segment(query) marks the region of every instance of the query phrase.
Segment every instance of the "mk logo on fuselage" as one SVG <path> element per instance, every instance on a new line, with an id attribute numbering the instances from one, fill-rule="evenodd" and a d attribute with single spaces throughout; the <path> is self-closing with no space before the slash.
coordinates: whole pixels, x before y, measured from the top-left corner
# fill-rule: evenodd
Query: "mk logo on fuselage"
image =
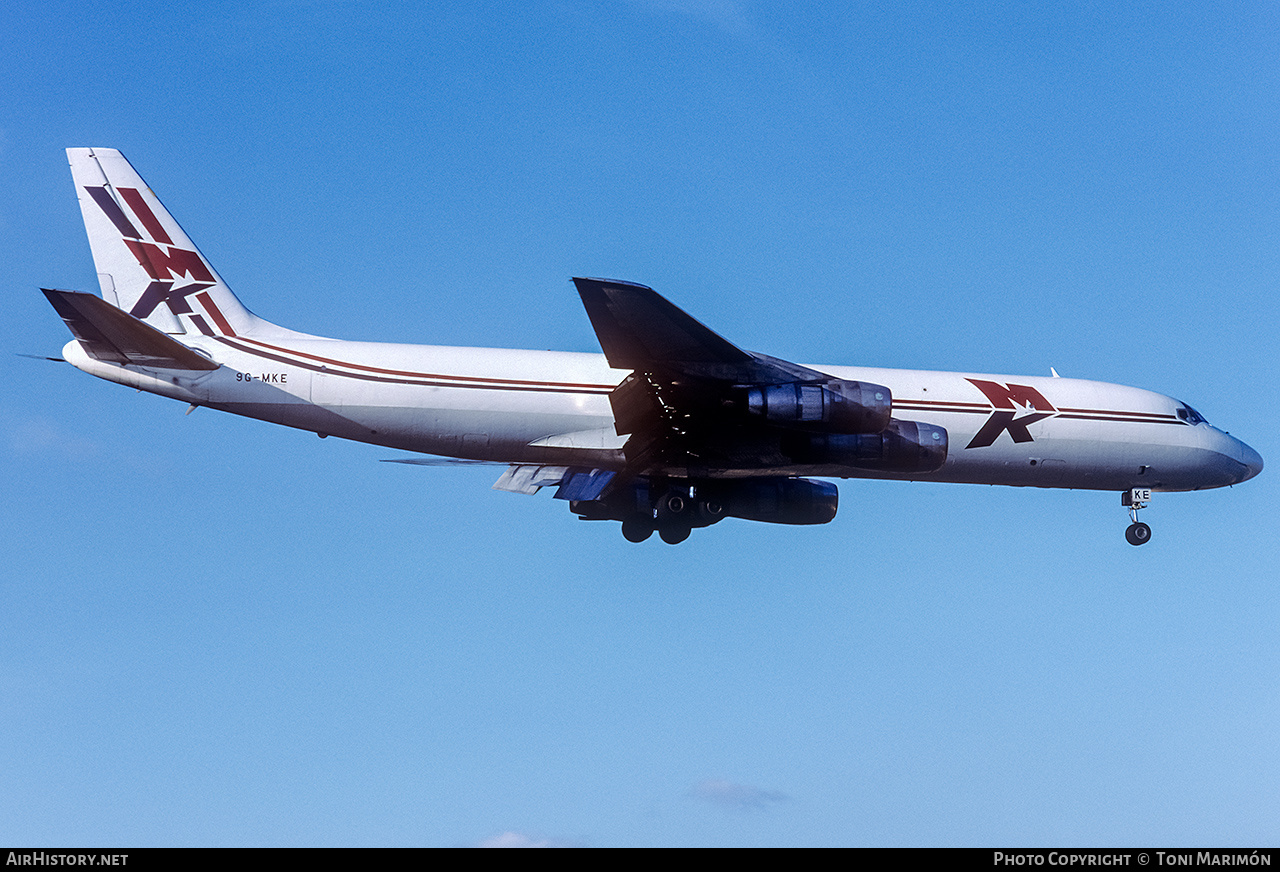
<path id="1" fill-rule="evenodd" d="M 1008 432 L 1015 444 L 1034 441 L 1028 429 L 1029 425 L 1057 414 L 1057 410 L 1037 389 L 1024 385 L 1010 384 L 1004 385 L 991 381 L 969 378 L 967 380 L 979 389 L 993 405 L 993 412 L 972 440 L 967 444 L 965 449 L 987 447 L 993 444 L 1001 433 Z"/>
<path id="2" fill-rule="evenodd" d="M 129 315 L 145 320 L 161 303 L 166 303 L 175 316 L 193 313 L 187 297 L 214 285 L 216 279 L 196 251 L 177 248 L 139 191 L 133 188 L 116 188 L 118 193 L 150 236 L 150 241 L 144 237 L 105 187 L 85 187 L 87 192 L 123 237 L 123 241 L 152 281 L 129 310 Z M 189 278 L 191 283 L 175 288 L 176 280 Z"/>

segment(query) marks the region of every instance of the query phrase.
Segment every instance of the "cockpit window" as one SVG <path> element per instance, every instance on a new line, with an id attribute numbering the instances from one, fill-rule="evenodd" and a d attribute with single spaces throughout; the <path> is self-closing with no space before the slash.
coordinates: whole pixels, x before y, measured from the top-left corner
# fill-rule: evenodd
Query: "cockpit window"
<path id="1" fill-rule="evenodd" d="M 1202 423 L 1207 423 L 1206 419 L 1193 408 L 1185 404 L 1180 404 L 1176 413 L 1179 419 L 1191 425 L 1196 425 Z"/>

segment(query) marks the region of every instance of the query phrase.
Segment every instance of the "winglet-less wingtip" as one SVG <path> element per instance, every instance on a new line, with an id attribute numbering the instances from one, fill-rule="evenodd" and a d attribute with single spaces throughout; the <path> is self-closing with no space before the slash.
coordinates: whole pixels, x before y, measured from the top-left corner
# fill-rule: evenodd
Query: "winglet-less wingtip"
<path id="1" fill-rule="evenodd" d="M 607 359 L 612 367 L 620 369 L 645 370 L 657 363 L 697 363 L 736 364 L 753 360 L 751 355 L 711 330 L 647 286 L 622 281 L 576 277 L 573 279 Z"/>

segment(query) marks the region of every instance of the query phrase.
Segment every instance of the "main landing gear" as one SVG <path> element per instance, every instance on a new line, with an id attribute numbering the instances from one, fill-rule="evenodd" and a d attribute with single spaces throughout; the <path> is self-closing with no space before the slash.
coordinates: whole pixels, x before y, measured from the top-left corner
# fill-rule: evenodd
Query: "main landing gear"
<path id="1" fill-rule="evenodd" d="M 622 521 L 622 535 L 630 542 L 641 542 L 647 539 L 656 531 L 661 539 L 668 544 L 678 544 L 687 539 L 694 528 L 708 526 L 721 520 L 725 513 L 723 504 L 717 500 L 702 498 L 697 492 L 697 486 L 668 488 L 648 512 L 633 514 Z"/>
<path id="2" fill-rule="evenodd" d="M 1127 506 L 1132 523 L 1125 531 L 1126 540 L 1132 545 L 1136 546 L 1144 544 L 1150 540 L 1151 534 L 1151 529 L 1148 524 L 1137 521 L 1138 510 L 1146 507 L 1151 500 L 1151 490 L 1146 488 L 1133 488 L 1121 494 L 1122 505 Z"/>

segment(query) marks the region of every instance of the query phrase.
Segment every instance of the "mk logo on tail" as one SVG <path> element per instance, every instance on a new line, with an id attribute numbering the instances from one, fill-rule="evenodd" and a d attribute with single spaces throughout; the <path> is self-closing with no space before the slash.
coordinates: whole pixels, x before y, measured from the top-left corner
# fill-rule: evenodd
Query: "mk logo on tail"
<path id="1" fill-rule="evenodd" d="M 965 449 L 991 446 L 1000 434 L 1007 431 L 1015 444 L 1034 441 L 1028 429 L 1028 425 L 1053 416 L 1058 412 L 1038 390 L 1030 386 L 1013 384 L 1003 385 L 991 381 L 970 378 L 966 379 L 980 390 L 992 404 L 995 410 Z M 1018 417 L 1020 412 L 1026 413 Z"/>
<path id="2" fill-rule="evenodd" d="M 137 188 L 120 187 L 116 189 L 149 236 L 149 240 L 141 233 L 104 186 L 86 187 L 86 191 L 120 233 L 125 244 L 152 281 L 129 311 L 129 315 L 145 320 L 163 302 L 174 315 L 196 315 L 187 298 L 215 285 L 216 280 L 198 252 L 177 247 Z M 205 307 L 226 332 L 232 332 L 212 306 Z M 174 287 L 177 279 L 190 280 L 190 284 Z M 201 320 L 198 324 L 204 332 L 209 332 Z"/>

